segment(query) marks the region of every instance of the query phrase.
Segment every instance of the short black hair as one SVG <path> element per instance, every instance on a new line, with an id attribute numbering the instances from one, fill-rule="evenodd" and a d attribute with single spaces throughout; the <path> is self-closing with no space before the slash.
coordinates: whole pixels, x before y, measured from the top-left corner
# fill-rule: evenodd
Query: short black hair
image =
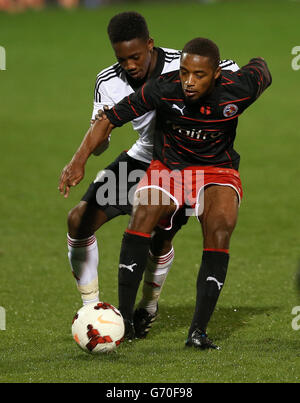
<path id="1" fill-rule="evenodd" d="M 149 39 L 149 33 L 148 29 L 147 24 L 143 16 L 136 12 L 124 12 L 114 16 L 110 21 L 107 30 L 109 38 L 112 44 L 119 42 L 128 41 L 132 40 L 137 38 L 147 40 Z"/>
<path id="2" fill-rule="evenodd" d="M 219 66 L 220 60 L 220 54 L 218 46 L 212 41 L 210 39 L 204 38 L 199 37 L 191 40 L 185 45 L 181 53 L 185 53 L 194 54 L 207 57 L 211 60 L 212 64 L 215 69 Z"/>

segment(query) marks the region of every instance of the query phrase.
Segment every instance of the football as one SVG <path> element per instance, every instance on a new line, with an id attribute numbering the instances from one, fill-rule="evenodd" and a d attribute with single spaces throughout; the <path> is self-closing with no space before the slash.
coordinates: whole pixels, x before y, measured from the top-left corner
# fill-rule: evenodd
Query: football
<path id="1" fill-rule="evenodd" d="M 104 302 L 100 302 L 96 304 L 89 304 L 84 306 L 78 310 L 73 319 L 72 326 L 72 334 L 74 339 L 79 347 L 86 352 L 91 354 L 106 353 L 116 349 L 123 340 L 124 332 L 124 322 L 121 313 L 111 304 Z"/>

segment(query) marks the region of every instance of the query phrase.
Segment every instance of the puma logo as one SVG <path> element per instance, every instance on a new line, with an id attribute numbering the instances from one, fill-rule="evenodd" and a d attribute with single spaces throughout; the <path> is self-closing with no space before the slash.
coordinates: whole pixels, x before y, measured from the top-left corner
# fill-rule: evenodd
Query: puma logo
<path id="1" fill-rule="evenodd" d="M 132 273 L 133 271 L 133 267 L 138 265 L 135 263 L 134 263 L 130 265 L 120 264 L 119 263 L 119 268 L 125 268 L 131 271 Z"/>
<path id="2" fill-rule="evenodd" d="M 178 105 L 174 104 L 173 103 L 172 108 L 180 111 L 181 115 L 184 115 L 183 110 L 185 109 L 185 105 L 183 108 L 180 108 Z"/>
<path id="3" fill-rule="evenodd" d="M 210 277 L 207 277 L 206 281 L 212 281 L 216 282 L 219 290 L 221 290 L 222 287 L 224 283 L 219 282 L 215 277 L 214 277 L 208 276 Z"/>

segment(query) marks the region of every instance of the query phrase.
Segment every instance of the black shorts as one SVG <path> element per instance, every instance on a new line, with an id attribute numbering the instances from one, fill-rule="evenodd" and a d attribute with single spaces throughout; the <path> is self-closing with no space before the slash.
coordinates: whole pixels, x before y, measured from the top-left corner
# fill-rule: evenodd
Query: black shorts
<path id="1" fill-rule="evenodd" d="M 133 195 L 136 189 L 138 183 L 145 173 L 149 165 L 149 164 L 132 158 L 124 151 L 110 164 L 103 170 L 99 172 L 95 180 L 90 185 L 87 191 L 82 198 L 82 200 L 93 204 L 105 212 L 109 219 L 119 215 L 131 214 L 132 208 L 132 200 L 129 200 L 129 195 Z M 133 172 L 140 174 L 133 179 Z"/>
<path id="2" fill-rule="evenodd" d="M 120 215 L 131 215 L 133 200 L 133 196 L 139 182 L 141 180 L 150 164 L 135 159 L 131 157 L 124 151 L 109 165 L 103 170 L 99 172 L 95 180 L 90 185 L 87 191 L 84 195 L 81 200 L 93 205 L 105 212 L 109 220 Z M 184 207 L 175 214 L 173 221 L 173 226 L 178 230 L 183 225 L 187 223 L 189 217 L 185 215 Z"/>

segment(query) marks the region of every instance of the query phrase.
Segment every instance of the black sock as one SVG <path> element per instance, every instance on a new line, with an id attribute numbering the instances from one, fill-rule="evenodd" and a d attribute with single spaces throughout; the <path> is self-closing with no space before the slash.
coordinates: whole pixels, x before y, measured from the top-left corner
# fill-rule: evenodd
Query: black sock
<path id="1" fill-rule="evenodd" d="M 221 251 L 211 251 L 204 250 L 203 252 L 202 261 L 198 275 L 197 282 L 197 293 L 195 310 L 189 333 L 189 337 L 193 332 L 197 328 L 205 332 L 209 321 L 213 313 L 219 296 L 223 287 L 225 281 L 229 260 L 229 253 Z"/>
<path id="2" fill-rule="evenodd" d="M 149 250 L 151 239 L 150 234 L 134 233 L 128 230 L 124 234 L 121 248 L 119 264 L 119 273 L 118 277 L 119 293 L 119 309 L 124 319 L 132 321 L 133 317 L 133 313 L 137 292 L 146 266 Z"/>

